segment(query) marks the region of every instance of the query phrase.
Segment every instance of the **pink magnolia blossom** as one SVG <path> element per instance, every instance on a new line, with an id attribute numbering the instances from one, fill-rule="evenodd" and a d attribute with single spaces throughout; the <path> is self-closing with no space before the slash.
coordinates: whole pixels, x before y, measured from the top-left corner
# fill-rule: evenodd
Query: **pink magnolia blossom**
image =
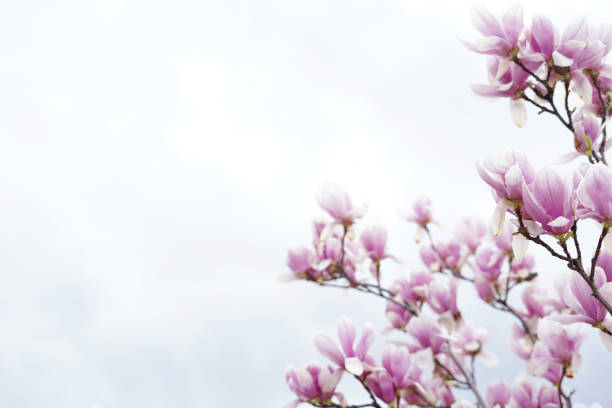
<path id="1" fill-rule="evenodd" d="M 299 246 L 289 250 L 287 256 L 287 265 L 289 268 L 297 278 L 300 278 L 308 276 L 314 278 L 312 271 L 312 267 L 315 262 L 315 256 L 313 252 L 309 249 L 303 246 Z"/>
<path id="2" fill-rule="evenodd" d="M 409 349 L 404 346 L 400 346 L 389 343 L 385 347 L 382 357 L 382 365 L 390 376 L 396 390 L 406 388 L 414 384 L 420 380 L 421 370 L 416 366 L 411 363 L 411 357 Z"/>
<path id="3" fill-rule="evenodd" d="M 607 282 L 612 282 L 612 254 L 604 250 L 600 254 L 597 260 L 597 266 L 601 267 L 605 274 Z"/>
<path id="4" fill-rule="evenodd" d="M 523 192 L 524 210 L 536 221 L 540 223 L 544 231 L 553 234 L 559 234 L 568 232 L 573 224 L 573 207 L 572 186 L 568 182 L 564 180 L 553 170 L 549 168 L 546 168 L 537 173 L 532 184 L 528 187 L 527 185 L 523 185 Z"/>
<path id="5" fill-rule="evenodd" d="M 487 303 L 492 303 L 496 296 L 496 290 L 494 285 L 490 279 L 485 275 L 480 272 L 476 272 L 474 275 L 474 286 L 476 290 L 478 295 L 481 299 Z"/>
<path id="6" fill-rule="evenodd" d="M 319 351 L 337 365 L 356 375 L 361 375 L 365 369 L 373 364 L 373 358 L 368 355 L 368 351 L 374 341 L 375 333 L 373 326 L 366 324 L 359 341 L 356 342 L 357 333 L 354 323 L 346 316 L 339 318 L 337 332 L 342 350 L 339 349 L 334 341 L 326 335 L 318 334 L 315 338 L 315 345 Z"/>
<path id="7" fill-rule="evenodd" d="M 591 218 L 601 222 L 608 221 L 612 221 L 612 170 L 607 166 L 599 163 L 590 166 L 580 184 L 577 191 L 577 197 L 581 207 L 577 211 L 580 218 Z"/>
<path id="8" fill-rule="evenodd" d="M 511 394 L 511 390 L 505 381 L 499 380 L 491 382 L 487 385 L 486 396 L 487 402 L 491 408 L 505 408 L 510 400 Z"/>
<path id="9" fill-rule="evenodd" d="M 390 403 L 394 401 L 396 397 L 396 390 L 393 383 L 393 380 L 389 373 L 385 370 L 379 370 L 371 373 L 367 376 L 366 381 L 368 386 L 373 393 L 379 398 L 386 403 Z"/>
<path id="10" fill-rule="evenodd" d="M 488 158 L 478 164 L 477 169 L 480 176 L 485 182 L 491 186 L 498 200 L 515 200 L 522 201 L 523 187 L 524 183 L 528 185 L 534 180 L 534 172 L 532 166 L 525 157 L 521 153 L 511 150 L 506 150 L 496 155 Z"/>
<path id="11" fill-rule="evenodd" d="M 565 326 L 548 318 L 545 318 L 539 321 L 537 333 L 540 341 L 536 344 L 532 353 L 529 364 L 534 375 L 543 375 L 552 365 L 567 365 L 567 376 L 571 376 L 577 372 L 580 367 L 581 357 L 578 352 L 582 343 L 587 336 L 579 327 L 573 326 Z"/>
<path id="12" fill-rule="evenodd" d="M 426 299 L 427 289 L 429 283 L 432 282 L 433 278 L 432 274 L 427 271 L 416 271 L 411 273 L 408 280 L 402 279 L 395 281 L 391 288 L 394 293 L 398 293 L 402 299 L 411 304 L 415 304 Z"/>
<path id="13" fill-rule="evenodd" d="M 466 46 L 473 51 L 480 53 L 501 56 L 508 56 L 511 50 L 517 46 L 523 29 L 523 12 L 521 7 L 517 5 L 513 5 L 504 13 L 500 20 L 495 17 L 484 7 L 473 7 L 471 14 L 472 24 L 484 37 L 476 42 L 475 44 L 465 43 Z"/>
<path id="14" fill-rule="evenodd" d="M 399 304 L 395 302 L 389 301 L 386 302 L 385 316 L 393 328 L 403 330 L 413 316 L 406 308 L 401 305 L 401 298 L 398 294 L 397 298 L 399 298 Z"/>
<path id="15" fill-rule="evenodd" d="M 425 227 L 428 223 L 432 221 L 432 204 L 430 199 L 426 197 L 421 197 L 414 202 L 412 206 L 412 213 L 404 215 L 404 218 L 409 221 L 414 222 L 421 226 L 421 227 Z"/>
<path id="16" fill-rule="evenodd" d="M 521 381 L 512 388 L 512 398 L 515 403 L 517 407 L 524 408 L 540 408 L 539 405 L 538 391 L 533 383 L 526 381 Z"/>
<path id="17" fill-rule="evenodd" d="M 419 251 L 419 255 L 422 262 L 428 267 L 430 271 L 435 272 L 439 271 L 441 267 L 441 261 L 439 257 L 433 249 L 429 246 L 422 246 Z"/>
<path id="18" fill-rule="evenodd" d="M 384 228 L 377 226 L 372 226 L 365 229 L 362 233 L 360 239 L 367 256 L 374 261 L 379 261 L 390 256 L 386 251 L 387 236 L 387 232 Z"/>
<path id="19" fill-rule="evenodd" d="M 495 281 L 500 276 L 503 263 L 505 259 L 505 254 L 497 249 L 499 248 L 490 245 L 488 246 L 481 246 L 477 251 L 475 257 L 476 265 L 482 276 L 491 281 Z"/>
<path id="20" fill-rule="evenodd" d="M 422 349 L 431 348 L 433 354 L 437 354 L 441 352 L 443 344 L 447 342 L 445 338 L 441 336 L 441 330 L 437 322 L 430 317 L 425 315 L 421 315 L 411 319 L 406 328 L 407 333 L 411 335 L 414 340 L 416 340 L 417 346 Z"/>
<path id="21" fill-rule="evenodd" d="M 509 333 L 508 340 L 509 345 L 513 352 L 519 357 L 524 360 L 528 360 L 530 357 L 534 346 L 533 342 L 523 328 L 518 323 L 514 323 L 511 325 L 511 329 Z"/>
<path id="22" fill-rule="evenodd" d="M 473 218 L 465 218 L 456 225 L 454 236 L 455 240 L 466 246 L 469 252 L 474 253 L 488 232 L 487 225 L 481 221 Z"/>
<path id="23" fill-rule="evenodd" d="M 563 302 L 567 308 L 571 310 L 574 314 L 564 314 L 550 317 L 556 321 L 566 324 L 581 322 L 593 325 L 603 322 L 606 318 L 607 312 L 603 306 L 592 294 L 591 287 L 576 273 L 571 273 L 565 287 L 563 294 Z M 606 277 L 604 272 L 600 267 L 595 267 L 594 283 L 599 290 L 606 282 Z"/>
<path id="24" fill-rule="evenodd" d="M 429 283 L 427 290 L 427 303 L 436 313 L 441 314 L 446 312 L 450 312 L 455 317 L 459 316 L 459 310 L 457 304 L 457 282 L 455 278 L 449 277 L 447 286 L 438 281 L 433 281 Z"/>
<path id="25" fill-rule="evenodd" d="M 577 112 L 572 116 L 572 120 L 574 128 L 574 144 L 577 152 L 583 154 L 590 154 L 591 150 L 599 150 L 599 139 L 601 132 L 600 120 L 594 115 L 587 112 L 581 111 L 582 112 Z"/>
<path id="26" fill-rule="evenodd" d="M 325 401 L 330 401 L 335 394 L 335 389 L 341 378 L 343 371 L 340 369 L 334 369 L 329 366 L 325 367 L 314 361 L 302 368 L 288 367 L 285 374 L 286 381 L 289 387 L 298 397 L 298 399 L 285 407 L 297 407 L 301 402 L 316 401 L 314 400 Z"/>
<path id="27" fill-rule="evenodd" d="M 534 16 L 530 28 L 528 39 L 531 51 L 541 55 L 543 59 L 547 61 L 552 59 L 553 52 L 558 48 L 560 39 L 558 31 L 547 17 L 543 16 Z"/>
<path id="28" fill-rule="evenodd" d="M 334 184 L 328 184 L 319 190 L 317 196 L 317 200 L 319 204 L 336 222 L 344 224 L 351 224 L 357 219 L 363 217 L 366 211 L 366 206 L 354 207 L 348 193 L 336 185 Z"/>
<path id="29" fill-rule="evenodd" d="M 559 398 L 559 394 L 557 388 L 550 385 L 546 385 L 541 387 L 538 394 L 538 398 L 539 408 L 562 408 L 561 402 Z"/>

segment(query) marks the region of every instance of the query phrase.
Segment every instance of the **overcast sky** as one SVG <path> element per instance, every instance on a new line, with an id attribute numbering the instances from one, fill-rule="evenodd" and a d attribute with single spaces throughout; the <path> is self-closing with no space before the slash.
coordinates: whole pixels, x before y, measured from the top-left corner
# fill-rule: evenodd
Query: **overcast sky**
<path id="1" fill-rule="evenodd" d="M 513 126 L 506 101 L 491 102 L 472 95 L 466 85 L 486 81 L 484 58 L 467 51 L 458 40 L 477 37 L 469 22 L 470 3 L 455 1 L 254 0 L 176 1 L 97 0 L 4 2 L 0 7 L 0 222 L 0 405 L 10 407 L 112 408 L 145 407 L 275 407 L 293 399 L 282 378 L 287 364 L 302 364 L 319 357 L 311 341 L 315 331 L 332 332 L 340 314 L 352 316 L 359 326 L 369 319 L 381 331 L 385 326 L 383 304 L 376 299 L 314 287 L 302 282 L 281 284 L 275 278 L 285 272 L 286 248 L 310 241 L 311 219 L 322 214 L 313 201 L 315 190 L 326 181 L 335 181 L 371 208 L 364 224 L 379 223 L 389 228 L 391 249 L 410 262 L 397 275 L 418 267 L 411 228 L 394 213 L 422 194 L 432 197 L 439 219 L 449 224 L 459 216 L 475 214 L 487 219 L 494 209 L 490 194 L 473 169 L 476 157 L 509 146 L 525 151 L 538 166 L 572 149 L 571 139 L 552 118 L 537 117 L 532 110 L 523 130 Z M 609 379 L 612 361 L 595 335 L 584 348 L 584 368 L 575 382 L 579 401 L 612 404 L 609 391 L 596 386 Z M 463 299 L 476 323 L 496 325 L 492 336 L 503 365 L 495 370 L 480 368 L 481 383 L 502 375 L 511 382 L 522 366 L 512 355 L 504 355 L 506 331 L 511 320 L 484 309 L 468 292 Z M 610 2 L 530 1 L 525 14 L 546 13 L 561 26 L 580 14 L 597 23 L 610 16 Z M 562 266 L 546 259 L 539 268 L 552 276 Z M 495 1 L 494 10 L 506 3 Z"/>

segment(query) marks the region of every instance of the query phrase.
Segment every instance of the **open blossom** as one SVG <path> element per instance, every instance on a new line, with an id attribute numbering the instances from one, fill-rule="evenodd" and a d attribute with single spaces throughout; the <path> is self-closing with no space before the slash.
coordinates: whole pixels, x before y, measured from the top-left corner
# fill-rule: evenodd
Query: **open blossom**
<path id="1" fill-rule="evenodd" d="M 530 357 L 534 346 L 533 342 L 525 331 L 522 326 L 517 323 L 513 323 L 508 337 L 508 343 L 513 352 L 519 357 L 524 360 L 528 360 Z"/>
<path id="2" fill-rule="evenodd" d="M 441 314 L 449 311 L 454 316 L 459 316 L 459 310 L 457 306 L 457 282 L 455 278 L 449 277 L 447 286 L 438 281 L 433 281 L 428 285 L 427 294 L 427 302 L 429 305 L 436 313 Z"/>
<path id="3" fill-rule="evenodd" d="M 440 327 L 435 320 L 425 315 L 420 315 L 411 319 L 406 328 L 406 330 L 416 342 L 416 347 L 423 349 L 430 347 L 434 355 L 441 352 L 443 344 L 447 342 L 445 338 L 441 336 L 441 331 Z"/>
<path id="4" fill-rule="evenodd" d="M 546 61 L 552 60 L 553 52 L 558 48 L 560 39 L 558 31 L 547 17 L 538 15 L 533 17 L 529 32 L 528 41 L 529 46 L 532 53 L 538 54 Z"/>
<path id="5" fill-rule="evenodd" d="M 524 155 L 513 150 L 506 150 L 488 158 L 477 164 L 477 169 L 480 176 L 487 184 L 492 187 L 498 200 L 515 200 L 522 201 L 523 185 L 525 184 L 530 185 L 534 178 L 534 172 L 532 167 Z"/>
<path id="6" fill-rule="evenodd" d="M 552 234 L 559 234 L 568 232 L 573 224 L 573 200 L 572 187 L 570 183 L 564 180 L 553 170 L 549 168 L 545 168 L 535 175 L 533 183 L 529 186 L 523 184 L 523 193 L 524 209 L 529 216 L 541 224 L 543 230 Z"/>
<path id="7" fill-rule="evenodd" d="M 416 271 L 411 273 L 409 279 L 401 279 L 396 281 L 391 288 L 394 293 L 398 293 L 402 299 L 411 304 L 415 304 L 426 299 L 427 287 L 429 283 L 433 280 L 432 274 L 427 271 Z"/>
<path id="8" fill-rule="evenodd" d="M 366 207 L 354 207 L 350 198 L 347 192 L 343 190 L 335 184 L 327 184 L 317 193 L 317 200 L 319 204 L 336 222 L 344 224 L 351 224 L 357 219 L 363 217 L 366 211 Z"/>
<path id="9" fill-rule="evenodd" d="M 421 227 L 425 227 L 432 219 L 432 204 L 430 199 L 426 197 L 421 197 L 414 202 L 412 206 L 412 213 L 403 215 L 408 221 L 414 222 L 421 226 Z"/>
<path id="10" fill-rule="evenodd" d="M 539 321 L 537 333 L 540 341 L 536 344 L 532 353 L 528 366 L 534 375 L 539 375 L 543 376 L 547 371 L 557 365 L 567 365 L 567 376 L 573 376 L 580 369 L 581 357 L 578 352 L 582 343 L 586 339 L 586 334 L 582 331 L 580 327 L 573 326 L 565 326 L 548 318 L 545 318 Z"/>
<path id="11" fill-rule="evenodd" d="M 523 29 L 523 12 L 521 7 L 517 5 L 513 5 L 505 12 L 500 20 L 495 17 L 484 7 L 473 7 L 471 14 L 472 24 L 484 37 L 476 42 L 475 44 L 465 43 L 468 48 L 478 53 L 502 56 L 508 56 L 511 50 L 517 46 Z"/>
<path id="12" fill-rule="evenodd" d="M 387 237 L 387 232 L 383 227 L 375 226 L 365 228 L 360 237 L 362 245 L 368 257 L 373 261 L 379 261 L 390 256 L 386 251 Z"/>
<path id="13" fill-rule="evenodd" d="M 503 263 L 505 258 L 505 254 L 492 245 L 486 246 L 482 245 L 476 252 L 475 261 L 479 271 L 483 277 L 490 281 L 495 281 L 500 276 Z"/>
<path id="14" fill-rule="evenodd" d="M 393 380 L 390 375 L 386 370 L 378 370 L 373 372 L 368 375 L 366 381 L 368 386 L 376 396 L 386 403 L 390 403 L 394 401 L 396 397 L 396 390 L 393 383 Z"/>
<path id="15" fill-rule="evenodd" d="M 574 314 L 564 314 L 551 317 L 557 321 L 566 324 L 581 322 L 593 325 L 603 322 L 606 318 L 607 312 L 603 306 L 592 294 L 591 287 L 576 273 L 569 274 L 569 280 L 566 284 L 563 294 L 563 302 Z M 600 267 L 595 267 L 594 283 L 599 290 L 606 282 L 606 277 L 604 272 Z"/>
<path id="16" fill-rule="evenodd" d="M 335 393 L 335 389 L 341 378 L 343 371 L 340 369 L 334 369 L 329 366 L 325 367 L 314 361 L 302 368 L 288 367 L 285 376 L 286 381 L 289 387 L 299 398 L 285 408 L 296 407 L 302 402 L 315 401 L 315 400 L 324 401 L 329 401 L 334 395 L 343 398 Z"/>
<path id="17" fill-rule="evenodd" d="M 460 244 L 454 241 L 449 241 L 451 242 L 439 243 L 436 244 L 437 254 L 441 260 L 442 267 L 445 267 L 455 271 L 459 270 L 465 261 L 467 254 L 463 252 Z"/>
<path id="18" fill-rule="evenodd" d="M 487 225 L 479 220 L 471 218 L 465 218 L 456 225 L 454 236 L 455 240 L 461 243 L 467 247 L 468 251 L 472 253 L 475 252 L 488 232 Z"/>
<path id="19" fill-rule="evenodd" d="M 599 146 L 599 137 L 601 134 L 600 120 L 595 115 L 585 112 L 577 112 L 572 116 L 572 120 L 574 128 L 574 144 L 577 152 L 583 154 L 589 154 L 593 150 L 598 150 Z"/>
<path id="20" fill-rule="evenodd" d="M 577 192 L 577 196 L 580 206 L 577 211 L 580 218 L 591 218 L 601 222 L 608 221 L 612 221 L 612 171 L 604 164 L 599 163 L 590 166 L 579 185 Z"/>
<path id="21" fill-rule="evenodd" d="M 319 351 L 337 365 L 344 368 L 349 372 L 356 375 L 361 375 L 365 369 L 373 364 L 373 358 L 367 354 L 369 349 L 374 342 L 375 334 L 374 328 L 367 323 L 360 338 L 356 343 L 357 334 L 355 324 L 347 317 L 344 316 L 339 319 L 338 324 L 337 332 L 342 350 L 339 349 L 334 341 L 326 335 L 320 334 L 315 337 L 315 345 Z"/>
<path id="22" fill-rule="evenodd" d="M 409 349 L 404 346 L 400 346 L 390 343 L 385 346 L 382 357 L 382 366 L 389 374 L 393 383 L 394 388 L 397 390 L 413 385 L 420 380 L 421 370 L 415 365 L 411 363 L 411 357 Z"/>
<path id="23" fill-rule="evenodd" d="M 388 301 L 386 303 L 385 315 L 387 319 L 393 328 L 403 330 L 413 316 L 408 310 L 399 303 Z"/>
<path id="24" fill-rule="evenodd" d="M 492 382 L 487 385 L 486 395 L 487 401 L 490 407 L 497 408 L 505 408 L 510 400 L 511 394 L 511 390 L 505 381 L 497 380 Z"/>
<path id="25" fill-rule="evenodd" d="M 287 256 L 287 265 L 291 270 L 295 276 L 299 278 L 309 276 L 313 278 L 311 273 L 312 267 L 315 261 L 315 256 L 313 252 L 309 249 L 303 246 L 299 246 L 289 250 Z"/>
<path id="26" fill-rule="evenodd" d="M 441 261 L 439 257 L 433 249 L 429 246 L 421 246 L 419 253 L 420 258 L 423 263 L 428 267 L 430 271 L 435 272 L 439 271 L 441 267 Z"/>

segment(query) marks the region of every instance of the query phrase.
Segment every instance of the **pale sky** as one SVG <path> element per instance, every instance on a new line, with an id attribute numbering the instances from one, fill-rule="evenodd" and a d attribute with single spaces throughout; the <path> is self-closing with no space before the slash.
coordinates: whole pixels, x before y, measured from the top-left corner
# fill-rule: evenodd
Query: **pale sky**
<path id="1" fill-rule="evenodd" d="M 349 315 L 360 325 L 369 320 L 381 331 L 385 326 L 383 302 L 301 283 L 279 283 L 288 246 L 309 242 L 312 217 L 324 215 L 315 205 L 314 192 L 327 180 L 347 188 L 357 202 L 367 201 L 370 211 L 364 224 L 380 223 L 389 229 L 391 248 L 409 264 L 392 268 L 391 277 L 418 267 L 411 226 L 397 218 L 396 211 L 423 194 L 432 197 L 439 219 L 447 226 L 463 214 L 489 218 L 495 204 L 474 170 L 476 157 L 510 146 L 523 151 L 539 166 L 572 149 L 571 138 L 552 118 L 538 117 L 532 109 L 524 129 L 513 126 L 506 101 L 492 102 L 470 94 L 467 85 L 486 81 L 485 58 L 468 52 L 458 40 L 478 37 L 468 21 L 471 2 L 289 0 L 174 1 L 99 0 L 5 2 L 0 9 L 0 224 L 4 233 L 0 235 L 0 405 L 10 407 L 112 408 L 145 407 L 275 407 L 294 399 L 284 383 L 284 367 L 322 358 L 311 343 L 315 332 L 333 332 L 339 315 Z M 480 367 L 480 383 L 502 376 L 512 383 L 522 365 L 505 350 L 505 335 L 512 319 L 487 309 L 467 291 L 463 299 L 474 321 L 484 325 L 497 324 L 491 337 L 503 365 L 494 370 Z M 584 368 L 575 381 L 577 401 L 612 404 L 608 390 L 596 386 L 610 376 L 612 360 L 594 334 L 584 348 Z M 560 26 L 583 14 L 597 24 L 610 17 L 610 2 L 539 1 L 526 3 L 526 17 L 545 12 Z M 562 266 L 544 258 L 538 269 L 551 276 Z M 494 1 L 489 6 L 499 11 L 509 3 Z"/>

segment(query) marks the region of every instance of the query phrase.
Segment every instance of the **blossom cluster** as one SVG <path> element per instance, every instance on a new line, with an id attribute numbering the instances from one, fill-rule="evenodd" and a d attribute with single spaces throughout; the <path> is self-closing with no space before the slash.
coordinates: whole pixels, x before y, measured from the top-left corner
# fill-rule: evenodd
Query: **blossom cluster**
<path id="1" fill-rule="evenodd" d="M 337 326 L 337 341 L 322 333 L 315 337 L 314 344 L 330 365 L 313 362 L 301 368 L 288 367 L 285 381 L 297 398 L 288 406 L 342 407 L 531 408 L 586 408 L 583 404 L 571 402 L 573 393 L 566 383 L 580 373 L 581 347 L 590 331 L 598 333 L 605 348 L 612 353 L 612 173 L 604 157 L 608 146 L 605 127 L 612 99 L 612 67 L 603 61 L 612 45 L 612 29 L 594 29 L 581 19 L 560 34 L 547 17 L 535 16 L 530 26 L 524 26 L 521 7 L 513 6 L 498 19 L 483 8 L 474 8 L 473 23 L 484 38 L 466 45 L 472 50 L 489 56 L 490 84 L 471 87 L 478 95 L 509 98 L 516 124 L 525 123 L 525 101 L 557 117 L 573 135 L 575 151 L 564 159 L 583 157 L 587 160 L 565 175 L 552 166 L 536 170 L 526 156 L 510 148 L 477 163 L 477 174 L 490 186 L 496 204 L 491 222 L 472 218 L 460 219 L 444 238 L 434 237 L 439 225 L 428 198 L 417 199 L 402 217 L 414 225 L 420 264 L 395 279 L 385 269 L 391 262 L 403 269 L 403 262 L 389 249 L 387 229 L 379 225 L 361 226 L 368 207 L 355 205 L 347 192 L 332 184 L 320 190 L 316 201 L 329 218 L 314 221 L 312 243 L 290 249 L 287 256 L 288 279 L 361 292 L 384 299 L 385 335 L 392 332 L 402 335 L 402 341 L 387 339 L 379 357 L 373 351 L 377 329 L 367 322 L 360 334 L 352 320 L 341 316 Z M 488 381 L 485 394 L 480 392 L 476 379 L 475 360 L 494 367 L 500 360 L 487 349 L 488 331 L 471 323 L 468 310 L 462 307 L 461 296 L 477 296 L 487 306 L 511 317 L 507 341 L 514 354 L 524 361 L 525 372 L 511 385 L 503 380 Z M 547 281 L 535 269 L 535 256 L 528 251 L 531 244 L 563 262 Z M 342 377 L 353 377 L 368 394 L 369 402 L 354 404 L 338 389 Z M 577 226 L 584 221 L 598 225 L 593 254 L 582 250 Z M 556 89 L 564 89 L 563 107 L 557 106 Z M 573 91 L 580 99 L 569 98 Z M 468 400 L 464 391 L 472 393 Z"/>
<path id="2" fill-rule="evenodd" d="M 602 132 L 601 121 L 611 115 L 610 106 L 612 90 L 612 65 L 604 63 L 612 45 L 612 27 L 604 26 L 596 28 L 589 25 L 585 19 L 577 20 L 560 32 L 546 16 L 534 16 L 530 25 L 524 24 L 522 7 L 516 5 L 511 7 L 498 19 L 484 7 L 473 8 L 472 19 L 473 25 L 484 36 L 472 43 L 464 42 L 470 50 L 488 55 L 487 66 L 489 84 L 471 85 L 472 92 L 485 97 L 501 97 L 509 99 L 512 118 L 518 126 L 523 126 L 527 117 L 526 104 L 532 104 L 541 111 L 556 115 L 573 134 L 575 151 L 567 156 L 568 160 L 583 155 L 599 160 L 597 152 L 602 152 L 610 146 Z M 570 92 L 575 92 L 583 104 L 578 109 L 570 109 L 568 102 Z M 555 92 L 557 88 L 564 90 L 565 106 L 561 108 L 555 105 Z"/>

